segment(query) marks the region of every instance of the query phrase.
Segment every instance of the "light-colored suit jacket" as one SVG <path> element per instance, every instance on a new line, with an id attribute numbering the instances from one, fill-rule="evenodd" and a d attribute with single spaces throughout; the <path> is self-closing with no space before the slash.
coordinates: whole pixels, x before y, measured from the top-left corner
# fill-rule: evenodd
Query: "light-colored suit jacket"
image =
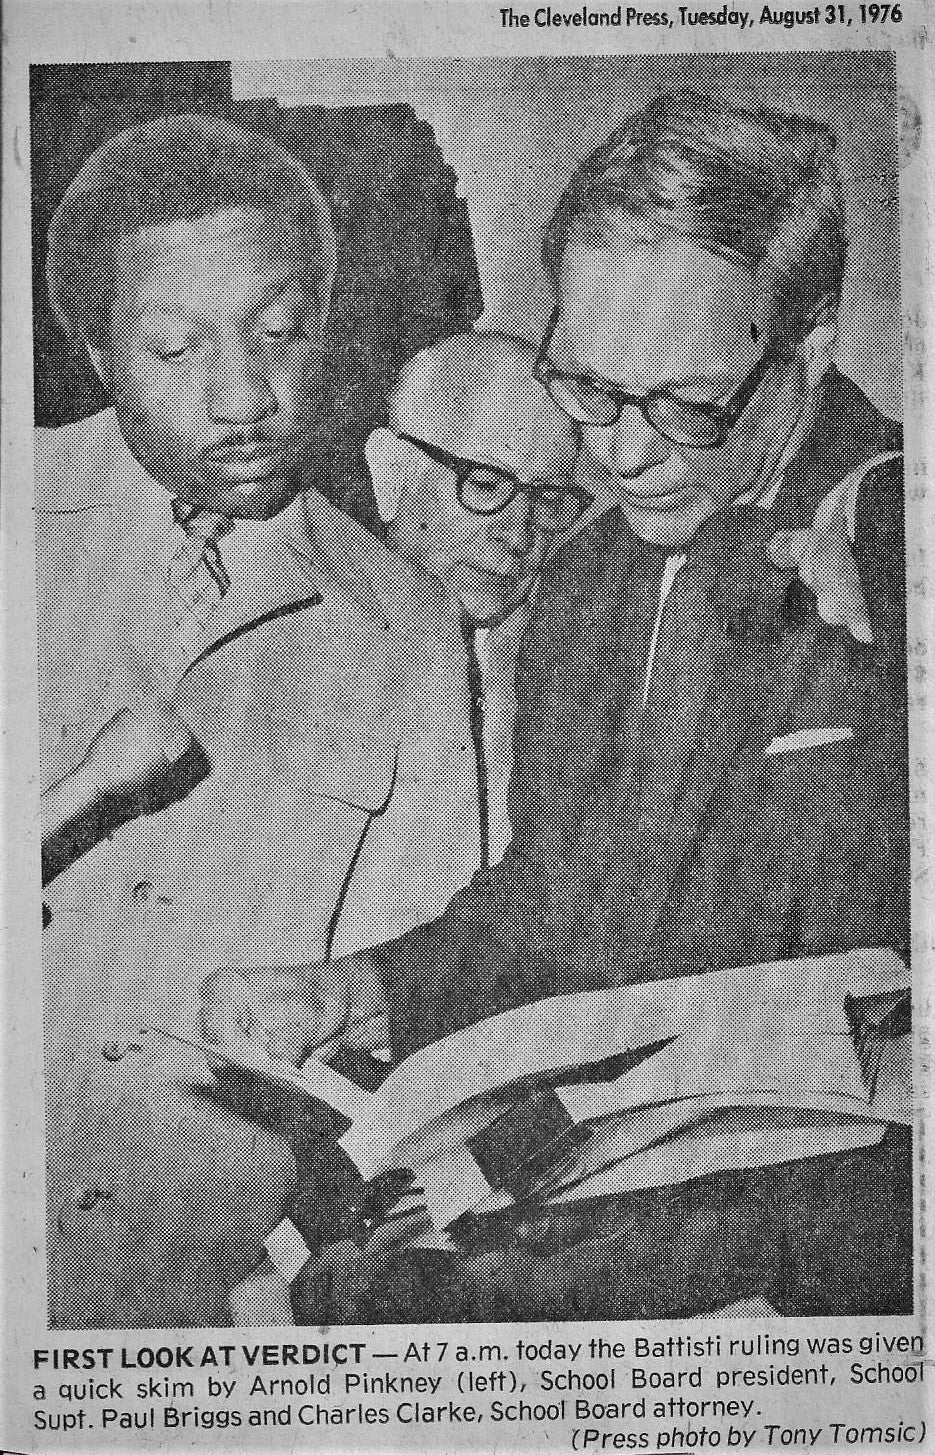
<path id="1" fill-rule="evenodd" d="M 44 935 L 50 1145 L 69 1142 L 69 1128 L 95 1105 L 120 1099 L 119 1071 L 101 1057 L 103 1044 L 136 1040 L 141 1026 L 191 1026 L 198 984 L 213 968 L 299 964 L 349 952 L 432 918 L 480 864 L 477 774 L 471 739 L 464 644 L 458 629 L 403 561 L 313 490 L 270 522 L 239 522 L 220 544 L 232 585 L 178 689 L 178 705 L 211 761 L 212 771 L 187 797 L 121 827 L 53 881 L 46 894 L 53 918 Z M 167 494 L 130 456 L 110 411 L 59 430 L 39 432 L 37 497 L 43 782 L 51 783 L 82 759 L 91 740 L 131 696 L 140 663 L 162 646 L 153 583 L 180 538 Z M 185 1074 L 206 1076 L 206 1067 L 188 1067 Z"/>

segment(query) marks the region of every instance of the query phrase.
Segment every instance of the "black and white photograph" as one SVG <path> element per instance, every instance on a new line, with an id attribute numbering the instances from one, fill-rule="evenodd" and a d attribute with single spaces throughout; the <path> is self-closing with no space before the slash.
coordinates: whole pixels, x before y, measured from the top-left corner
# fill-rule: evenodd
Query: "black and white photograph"
<path id="1" fill-rule="evenodd" d="M 911 1305 L 911 1139 L 908 1129 L 908 834 L 901 428 L 898 423 L 896 105 L 892 60 L 868 55 L 723 65 L 623 61 L 525 68 L 543 113 L 533 139 L 544 225 L 519 269 L 525 302 L 495 300 L 508 325 L 489 328 L 470 216 L 433 129 L 412 103 L 347 107 L 232 100 L 229 65 L 33 71 L 38 550 L 52 1323 L 83 1328 L 685 1315 L 756 1297 L 783 1314 L 907 1312 Z M 514 75 L 492 115 L 472 88 L 451 106 L 482 144 L 488 206 L 530 162 L 508 151 L 524 93 Z M 878 185 L 848 220 L 844 177 L 855 195 L 872 155 Z M 528 294 L 539 270 L 555 304 L 544 318 Z M 843 328 L 859 379 L 837 366 Z M 444 61 L 420 78 L 446 87 Z"/>
<path id="2" fill-rule="evenodd" d="M 31 1314 L 29 1375 L 50 1404 L 21 1450 L 186 1449 L 229 1423 L 188 1385 L 87 1403 L 88 1423 L 51 1393 L 131 1335 L 171 1379 L 159 1346 L 240 1348 L 244 1329 L 337 1367 L 291 1369 L 265 1420 L 305 1448 L 389 1448 L 420 1422 L 418 1449 L 688 1448 L 699 1429 L 752 1449 L 799 1443 L 794 1402 L 823 1392 L 780 1389 L 786 1441 L 745 1384 L 830 1384 L 796 1362 L 803 1319 L 832 1332 L 831 1350 L 902 1361 L 878 1444 L 922 1444 L 923 1316 L 913 989 L 926 870 L 912 715 L 926 675 L 906 608 L 919 463 L 902 452 L 908 381 L 924 378 L 901 284 L 901 189 L 917 158 L 922 117 L 891 48 L 801 48 L 600 54 L 603 33 L 574 32 L 578 54 L 496 54 L 512 12 L 493 8 L 489 54 L 30 61 L 28 154 L 31 200 L 33 459 L 31 489 L 38 710 L 35 896 L 17 912 L 43 926 L 32 991 L 43 1010 L 43 1309 Z M 710 1405 L 747 1423 L 735 1440 L 663 1355 L 726 1358 L 765 1361 Z M 496 1334 L 489 1374 L 462 1375 L 430 1363 L 436 1326 Z M 528 1375 L 545 1332 L 590 1353 L 602 1375 Z M 644 1394 L 662 1386 L 684 1440 L 656 1446 Z M 513 1423 L 464 1432 L 475 1406 Z M 826 1424 L 811 1448 L 850 1442 Z"/>

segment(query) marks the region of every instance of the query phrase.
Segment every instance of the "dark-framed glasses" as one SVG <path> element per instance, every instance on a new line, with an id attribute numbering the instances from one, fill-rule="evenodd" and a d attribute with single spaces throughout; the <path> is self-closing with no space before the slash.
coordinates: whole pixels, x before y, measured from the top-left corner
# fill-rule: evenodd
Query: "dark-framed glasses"
<path id="1" fill-rule="evenodd" d="M 563 530 L 574 524 L 595 501 L 589 493 L 570 483 L 559 484 L 541 480 L 525 482 L 506 469 L 460 457 L 435 445 L 404 433 L 397 433 L 397 438 L 419 449 L 429 458 L 452 472 L 455 476 L 457 500 L 468 513 L 480 516 L 493 516 L 507 508 L 518 495 L 524 494 L 530 501 L 534 519 L 540 529 L 551 531 Z"/>
<path id="2" fill-rule="evenodd" d="M 671 443 L 695 449 L 714 449 L 722 446 L 772 365 L 779 357 L 778 351 L 768 349 L 727 401 L 719 403 L 690 401 L 678 398 L 661 388 L 642 396 L 634 395 L 616 386 L 584 375 L 565 373 L 552 362 L 548 353 L 561 311 L 561 305 L 555 305 L 534 366 L 534 375 L 562 411 L 577 423 L 606 428 L 618 422 L 625 406 L 636 407 L 650 426 Z"/>

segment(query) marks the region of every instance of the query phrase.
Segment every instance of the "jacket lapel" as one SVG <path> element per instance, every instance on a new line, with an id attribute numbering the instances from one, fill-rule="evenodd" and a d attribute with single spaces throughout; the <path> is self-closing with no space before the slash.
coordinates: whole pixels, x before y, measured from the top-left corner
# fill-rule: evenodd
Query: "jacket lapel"
<path id="1" fill-rule="evenodd" d="M 738 756 L 756 769 L 761 761 L 767 733 L 767 708 L 777 685 L 789 681 L 789 657 L 794 648 L 794 635 L 782 632 L 784 605 L 791 577 L 772 567 L 766 546 L 777 526 L 774 513 L 755 506 L 737 510 L 714 522 L 697 543 L 686 567 L 699 571 L 704 589 L 703 622 L 698 657 L 698 672 L 685 678 L 684 713 L 692 718 L 693 730 L 665 745 L 660 774 L 642 785 L 642 798 L 651 815 L 654 796 L 665 800 L 663 831 L 653 845 L 655 851 L 644 860 L 636 910 L 641 944 L 652 943 L 682 861 L 702 831 L 706 814 Z M 653 672 L 672 671 L 673 662 L 657 658 Z"/>
<path id="2" fill-rule="evenodd" d="M 728 774 L 732 774 L 732 802 L 742 802 L 753 790 L 770 732 L 789 710 L 815 648 L 820 624 L 809 611 L 793 572 L 778 570 L 770 561 L 768 546 L 774 533 L 810 525 L 818 501 L 863 460 L 899 440 L 895 425 L 887 432 L 880 419 L 857 391 L 832 368 L 827 377 L 814 427 L 787 471 L 777 498 L 768 510 L 755 505 L 740 506 L 713 519 L 692 545 L 705 581 L 708 599 L 707 628 L 701 651 L 707 665 L 696 734 L 683 750 L 686 759 L 679 773 L 677 744 L 668 768 L 679 777 L 680 788 L 657 853 L 645 866 L 638 904 L 641 943 L 647 948 L 661 932 L 664 912 L 680 867 L 705 828 L 707 811 L 717 803 Z M 666 671 L 666 662 L 658 661 L 655 670 Z"/>
<path id="3" fill-rule="evenodd" d="M 223 562 L 231 578 L 231 585 L 207 626 L 199 646 L 199 657 L 209 653 L 253 626 L 317 598 L 320 574 L 312 557 L 306 530 L 301 497 L 269 521 L 237 521 L 231 534 L 221 537 L 220 549 Z"/>
<path id="4" fill-rule="evenodd" d="M 552 568 L 519 655 L 517 696 L 526 708 L 518 713 L 510 801 L 515 837 L 522 843 L 525 856 L 548 864 L 551 878 L 566 883 L 570 904 L 579 890 L 593 903 L 624 836 L 619 827 L 631 812 L 638 744 L 629 728 L 626 708 L 635 678 L 645 664 L 645 648 L 659 596 L 659 569 L 616 510 L 578 538 Z M 581 640 L 587 651 L 569 651 L 569 644 Z M 585 864 L 591 868 L 587 885 L 581 884 Z"/>

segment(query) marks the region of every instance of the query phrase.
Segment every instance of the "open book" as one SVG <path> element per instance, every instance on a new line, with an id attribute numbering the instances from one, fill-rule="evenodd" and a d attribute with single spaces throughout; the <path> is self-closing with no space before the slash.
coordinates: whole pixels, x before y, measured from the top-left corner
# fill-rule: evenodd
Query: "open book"
<path id="1" fill-rule="evenodd" d="M 467 1212 L 491 1212 L 527 1198 L 554 1203 L 673 1183 L 720 1170 L 759 1166 L 868 1145 L 881 1139 L 888 1121 L 910 1122 L 908 970 L 891 951 L 874 950 L 711 972 L 547 999 L 486 1019 L 413 1054 L 393 1069 L 376 1092 L 366 1092 L 323 1061 L 311 1059 L 299 1073 L 286 1066 L 270 1074 L 328 1104 L 349 1123 L 339 1143 L 367 1181 L 393 1169 L 411 1169 L 414 1179 L 395 1212 L 427 1215 L 438 1234 Z"/>

